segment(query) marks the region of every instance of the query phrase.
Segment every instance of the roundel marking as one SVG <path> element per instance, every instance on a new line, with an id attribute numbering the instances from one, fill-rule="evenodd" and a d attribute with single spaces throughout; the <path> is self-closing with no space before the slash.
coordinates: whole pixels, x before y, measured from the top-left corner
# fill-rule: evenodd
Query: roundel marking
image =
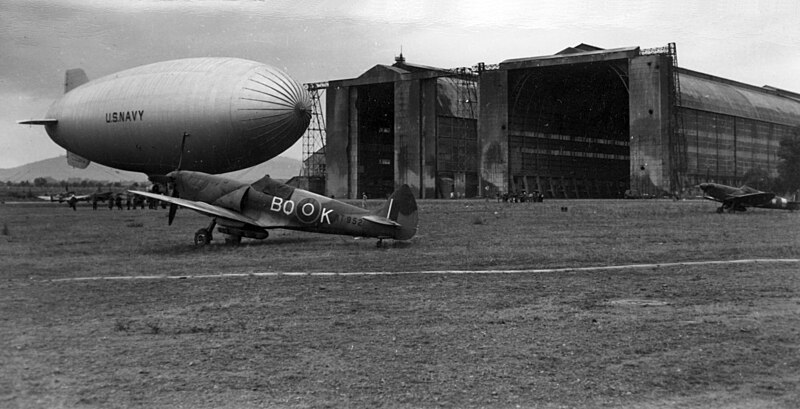
<path id="1" fill-rule="evenodd" d="M 310 224 L 314 223 L 318 220 L 321 213 L 321 207 L 317 200 L 311 198 L 307 198 L 300 201 L 297 206 L 296 215 L 299 221 L 304 224 Z"/>

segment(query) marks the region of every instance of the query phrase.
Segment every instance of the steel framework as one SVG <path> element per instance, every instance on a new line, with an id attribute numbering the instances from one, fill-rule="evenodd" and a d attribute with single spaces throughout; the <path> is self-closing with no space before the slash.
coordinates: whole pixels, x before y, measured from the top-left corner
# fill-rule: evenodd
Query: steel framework
<path id="1" fill-rule="evenodd" d="M 306 83 L 306 88 L 309 92 L 312 104 L 312 114 L 310 123 L 303 137 L 303 150 L 302 154 L 303 166 L 300 176 L 311 177 L 325 177 L 327 173 L 326 169 L 325 154 L 326 134 L 325 117 L 323 111 L 321 100 L 323 98 L 328 87 L 328 82 Z"/>

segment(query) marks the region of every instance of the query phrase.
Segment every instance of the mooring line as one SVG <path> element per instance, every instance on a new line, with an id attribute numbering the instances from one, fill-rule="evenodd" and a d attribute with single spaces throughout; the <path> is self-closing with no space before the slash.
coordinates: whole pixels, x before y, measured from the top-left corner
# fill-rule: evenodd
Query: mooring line
<path id="1" fill-rule="evenodd" d="M 735 260 L 698 261 L 662 263 L 638 264 L 603 266 L 574 267 L 532 269 L 475 270 L 384 271 L 366 272 L 256 272 L 189 275 L 153 275 L 129 276 L 80 277 L 43 280 L 52 282 L 87 281 L 118 280 L 155 280 L 178 279 L 215 278 L 268 277 L 289 276 L 327 277 L 332 276 L 375 276 L 390 275 L 437 274 L 441 275 L 452 274 L 536 274 L 595 271 L 635 269 L 661 268 L 683 266 L 721 265 L 730 264 L 784 263 L 800 263 L 800 259 L 743 259 Z"/>

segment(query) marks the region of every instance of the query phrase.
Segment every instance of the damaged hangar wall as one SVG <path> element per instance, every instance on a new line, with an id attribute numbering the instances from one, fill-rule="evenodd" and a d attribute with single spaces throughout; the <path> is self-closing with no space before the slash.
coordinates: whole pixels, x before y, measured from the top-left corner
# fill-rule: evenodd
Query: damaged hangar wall
<path id="1" fill-rule="evenodd" d="M 629 189 L 635 196 L 643 194 L 655 195 L 673 190 L 671 176 L 671 154 L 673 154 L 670 143 L 670 121 L 672 110 L 669 91 L 672 84 L 668 66 L 670 62 L 666 56 L 657 54 L 637 57 L 629 59 L 629 86 L 630 102 L 629 106 L 630 124 L 630 134 L 629 153 L 630 157 L 629 180 Z"/>

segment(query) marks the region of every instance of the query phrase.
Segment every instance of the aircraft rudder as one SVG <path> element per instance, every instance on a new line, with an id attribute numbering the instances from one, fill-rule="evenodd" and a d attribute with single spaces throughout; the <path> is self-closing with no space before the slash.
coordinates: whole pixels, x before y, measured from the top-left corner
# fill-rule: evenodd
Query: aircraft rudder
<path id="1" fill-rule="evenodd" d="M 418 223 L 418 209 L 415 197 L 408 185 L 404 184 L 394 191 L 382 208 L 378 210 L 375 214 L 382 217 L 385 217 L 400 224 L 400 228 L 396 232 L 394 239 L 399 240 L 407 240 L 411 238 L 416 234 Z"/>

